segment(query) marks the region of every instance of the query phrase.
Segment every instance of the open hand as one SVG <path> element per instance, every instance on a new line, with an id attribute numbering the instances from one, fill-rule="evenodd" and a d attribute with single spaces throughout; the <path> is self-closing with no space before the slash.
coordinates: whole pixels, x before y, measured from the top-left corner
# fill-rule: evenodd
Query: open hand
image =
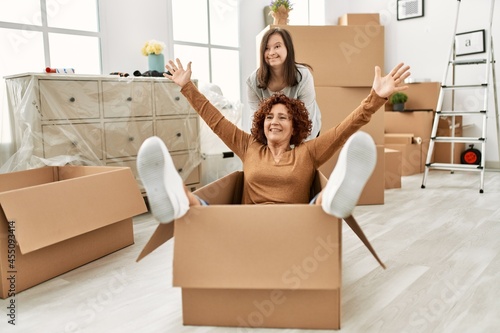
<path id="1" fill-rule="evenodd" d="M 173 81 L 178 85 L 182 87 L 190 81 L 192 72 L 191 69 L 191 62 L 188 62 L 186 69 L 184 69 L 182 64 L 180 60 L 176 57 L 176 64 L 173 60 L 169 60 L 168 64 L 164 67 L 172 74 L 164 73 L 163 75 Z"/>
<path id="2" fill-rule="evenodd" d="M 396 92 L 408 89 L 408 85 L 402 85 L 405 79 L 410 76 L 411 73 L 409 71 L 410 67 L 406 66 L 402 63 L 400 63 L 394 67 L 388 75 L 381 77 L 381 70 L 379 66 L 375 66 L 375 75 L 372 87 L 378 96 L 385 98 L 389 97 L 395 92 Z"/>

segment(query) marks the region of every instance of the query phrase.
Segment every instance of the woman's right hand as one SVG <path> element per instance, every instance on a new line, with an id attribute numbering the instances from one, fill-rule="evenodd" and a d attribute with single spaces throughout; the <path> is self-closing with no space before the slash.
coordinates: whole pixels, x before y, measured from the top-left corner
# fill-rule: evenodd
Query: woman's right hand
<path id="1" fill-rule="evenodd" d="M 173 81 L 178 85 L 182 87 L 190 81 L 192 72 L 191 69 L 191 62 L 188 62 L 186 70 L 184 69 L 182 64 L 180 60 L 176 57 L 176 64 L 171 59 L 165 67 L 171 74 L 164 73 L 163 75 Z"/>

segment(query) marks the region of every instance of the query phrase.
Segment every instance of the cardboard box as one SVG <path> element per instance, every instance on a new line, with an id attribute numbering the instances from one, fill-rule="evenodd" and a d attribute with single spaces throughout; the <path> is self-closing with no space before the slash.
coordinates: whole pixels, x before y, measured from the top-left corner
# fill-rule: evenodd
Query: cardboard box
<path id="1" fill-rule="evenodd" d="M 411 134 L 401 134 L 399 142 L 396 135 L 390 135 L 388 141 L 392 143 L 385 143 L 385 148 L 392 149 L 400 151 L 402 155 L 401 174 L 402 176 L 406 176 L 424 172 L 426 159 L 430 141 L 424 142 L 417 140 L 411 139 Z"/>
<path id="2" fill-rule="evenodd" d="M 415 138 L 421 138 L 423 143 L 430 141 L 432 130 L 432 126 L 434 118 L 434 111 L 418 111 L 414 112 L 384 112 L 385 133 L 393 133 L 398 134 L 405 133 L 409 133 L 413 134 Z"/>
<path id="3" fill-rule="evenodd" d="M 360 87 L 372 87 L 374 68 L 378 64 L 384 73 L 384 27 L 379 25 L 349 26 L 297 26 L 287 25 L 282 27 L 289 31 L 293 40 L 296 57 L 296 61 L 306 63 L 312 66 L 315 86 Z M 257 52 L 257 64 L 259 61 L 260 43 L 264 33 L 276 25 L 272 25 L 267 27 L 256 36 Z"/>
<path id="4" fill-rule="evenodd" d="M 48 167 L 4 174 L 0 174 L 0 298 L 12 297 L 17 293 L 59 275 L 134 243 L 132 217 L 147 211 L 144 201 L 130 168 L 120 167 L 63 166 L 65 167 Z"/>
<path id="5" fill-rule="evenodd" d="M 408 100 L 405 104 L 405 112 L 410 111 L 417 111 L 430 110 L 435 111 L 437 106 L 439 95 L 441 83 L 439 82 L 424 82 L 420 83 L 412 83 L 408 84 L 408 89 L 403 92 L 408 95 Z M 385 107 L 385 111 L 392 111 L 392 104 L 387 103 Z"/>
<path id="6" fill-rule="evenodd" d="M 436 142 L 434 147 L 433 162 L 438 163 L 450 163 L 461 164 L 461 155 L 463 151 L 467 148 L 465 143 L 453 143 L 453 159 L 452 156 L 452 143 Z M 461 116 L 455 116 L 455 122 L 453 126 L 452 118 L 453 117 L 439 117 L 438 129 L 437 130 L 437 136 L 452 136 L 452 130 L 454 126 L 455 129 L 454 137 L 461 137 L 463 133 L 462 118 Z"/>
<path id="7" fill-rule="evenodd" d="M 322 115 L 322 124 L 321 133 L 336 126 L 350 114 L 354 109 L 360 105 L 361 101 L 369 95 L 371 88 L 365 87 L 316 87 L 316 99 Z M 369 123 L 363 126 L 361 130 L 370 134 L 377 145 L 384 145 L 385 112 L 382 106 L 372 117 Z"/>
<path id="8" fill-rule="evenodd" d="M 402 152 L 394 149 L 384 148 L 385 166 L 385 189 L 401 188 L 401 181 L 402 159 Z"/>
<path id="9" fill-rule="evenodd" d="M 379 13 L 346 13 L 338 18 L 338 25 L 380 25 L 380 17 Z"/>
<path id="10" fill-rule="evenodd" d="M 169 224 L 160 224 L 140 255 L 139 261 L 156 248 L 174 236 L 173 285 L 182 288 L 183 320 L 184 325 L 321 329 L 339 329 L 341 321 L 341 270 L 342 225 L 340 220 L 325 213 L 319 205 L 300 204 L 292 205 L 239 205 L 243 180 L 243 172 L 235 172 L 196 191 L 197 195 L 209 202 L 210 206 L 192 207 L 185 216 Z M 311 196 L 326 185 L 326 179 L 318 171 Z"/>

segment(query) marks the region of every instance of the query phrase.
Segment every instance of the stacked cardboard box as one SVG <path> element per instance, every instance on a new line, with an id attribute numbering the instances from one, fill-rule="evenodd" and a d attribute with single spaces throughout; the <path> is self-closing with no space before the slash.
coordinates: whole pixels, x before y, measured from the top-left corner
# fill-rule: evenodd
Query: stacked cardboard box
<path id="1" fill-rule="evenodd" d="M 378 14 L 354 15 L 348 14 L 341 22 L 347 25 L 327 26 L 281 26 L 291 33 L 294 44 L 297 61 L 309 64 L 313 67 L 313 73 L 315 84 L 317 101 L 322 114 L 322 132 L 334 127 L 350 113 L 369 94 L 373 80 L 374 67 L 378 65 L 383 69 L 384 59 L 384 27 L 379 24 Z M 360 130 L 370 133 L 377 146 L 378 157 L 377 165 L 360 198 L 358 204 L 384 204 L 384 113 L 382 108 L 372 118 L 371 122 Z M 321 172 L 328 177 L 331 173 L 338 159 L 338 153 L 320 168 Z M 269 26 L 256 37 L 258 51 L 262 36 L 266 31 L 275 26 Z"/>
<path id="2" fill-rule="evenodd" d="M 408 83 L 409 88 L 405 92 L 408 96 L 408 100 L 405 106 L 405 111 L 400 112 L 392 111 L 392 106 L 390 103 L 386 104 L 385 121 L 385 147 L 401 151 L 402 155 L 402 161 L 401 172 L 402 176 L 407 176 L 424 172 L 430 140 L 434 115 L 439 95 L 440 84 L 438 82 Z"/>
<path id="3" fill-rule="evenodd" d="M 402 152 L 402 176 L 413 175 L 424 171 L 430 139 L 433 119 L 433 111 L 422 111 L 420 112 L 386 112 L 385 123 L 385 147 L 388 148 L 398 150 Z"/>
<path id="4" fill-rule="evenodd" d="M 0 176 L 0 298 L 9 298 L 26 289 L 134 243 L 132 217 L 147 211 L 142 195 L 130 169 L 123 167 L 99 167 L 66 166 L 62 167 L 48 167 L 4 174 Z"/>
<path id="5" fill-rule="evenodd" d="M 433 121 L 439 95 L 440 83 L 436 82 L 419 83 L 409 84 L 409 89 L 404 92 L 409 96 L 404 112 L 393 112 L 391 104 L 386 104 L 385 127 L 386 147 L 396 149 L 401 151 L 403 156 L 402 161 L 402 175 L 410 175 L 423 172 L 427 158 Z M 454 143 L 453 157 L 451 143 L 436 143 L 434 147 L 433 156 L 431 156 L 431 162 L 447 163 L 453 162 L 459 164 L 461 154 L 465 149 L 465 143 Z M 440 117 L 438 125 L 437 136 L 451 136 L 454 129 L 454 135 L 458 137 L 462 136 L 462 117 L 456 115 L 454 125 L 451 117 Z M 406 138 L 410 133 L 415 139 L 411 142 L 407 142 Z M 398 141 L 397 135 L 402 135 Z"/>

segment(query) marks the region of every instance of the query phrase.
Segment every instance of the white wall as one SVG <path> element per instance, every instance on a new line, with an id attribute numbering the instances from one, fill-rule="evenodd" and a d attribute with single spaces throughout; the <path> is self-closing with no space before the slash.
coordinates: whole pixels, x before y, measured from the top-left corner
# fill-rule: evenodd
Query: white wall
<path id="1" fill-rule="evenodd" d="M 339 16 L 345 13 L 380 13 L 382 23 L 385 27 L 385 68 L 389 69 L 402 61 L 412 66 L 412 77 L 419 79 L 429 79 L 433 81 L 441 81 L 445 69 L 452 40 L 457 0 L 425 1 L 425 10 L 424 17 L 400 21 L 397 21 L 396 8 L 396 0 L 326 0 L 325 5 L 325 24 L 335 25 Z M 103 33 L 103 73 L 117 71 L 132 72 L 136 70 L 145 71 L 147 67 L 147 59 L 139 52 L 143 44 L 147 39 L 157 39 L 169 42 L 172 37 L 167 25 L 168 1 L 162 0 L 101 0 L 100 8 L 104 16 L 100 26 Z M 240 26 L 241 64 L 240 73 L 242 102 L 246 103 L 246 88 L 244 84 L 245 79 L 256 67 L 256 36 L 265 26 L 263 12 L 263 8 L 269 4 L 269 0 L 240 0 Z M 463 0 L 461 12 L 465 14 L 460 21 L 458 32 L 485 29 L 488 16 L 482 15 L 488 13 L 490 0 Z M 495 120 L 491 112 L 488 129 L 488 139 L 486 161 L 499 162 Z M 493 24 L 494 43 L 497 49 L 497 54 L 500 54 L 500 31 L 499 23 Z M 496 4 L 494 21 L 500 22 L 500 4 Z M 471 122 L 470 131 L 476 131 L 478 126 Z M 168 59 L 173 57 L 171 50 L 167 50 Z M 493 111 L 493 100 L 491 100 L 489 109 Z"/>

